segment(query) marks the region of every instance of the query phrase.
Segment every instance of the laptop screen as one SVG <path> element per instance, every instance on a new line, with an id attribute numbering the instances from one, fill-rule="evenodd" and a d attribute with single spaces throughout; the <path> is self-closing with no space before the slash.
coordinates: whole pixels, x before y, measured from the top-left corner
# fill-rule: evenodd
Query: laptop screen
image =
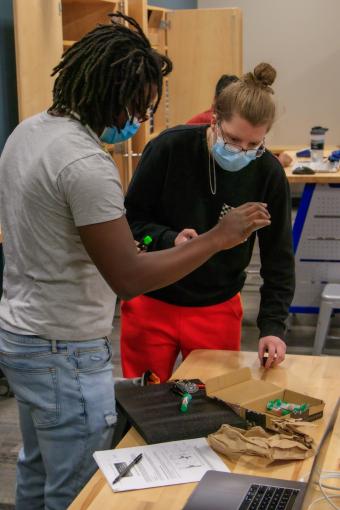
<path id="1" fill-rule="evenodd" d="M 336 404 L 330 419 L 320 443 L 319 448 L 314 460 L 310 476 L 308 482 L 303 503 L 301 510 L 307 510 L 314 499 L 315 500 L 319 495 L 320 497 L 320 492 L 315 491 L 318 485 L 320 476 L 324 463 L 332 434 L 336 420 L 338 415 L 340 403 L 340 398 Z"/>

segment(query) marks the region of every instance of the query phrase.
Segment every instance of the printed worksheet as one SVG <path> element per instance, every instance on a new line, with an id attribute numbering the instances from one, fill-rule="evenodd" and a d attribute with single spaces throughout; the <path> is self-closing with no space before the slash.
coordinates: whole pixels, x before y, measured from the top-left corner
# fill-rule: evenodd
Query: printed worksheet
<path id="1" fill-rule="evenodd" d="M 214 470 L 228 472 L 230 471 L 218 455 L 211 448 L 205 438 L 185 440 L 112 450 L 95 452 L 94 457 L 98 465 L 111 487 L 115 491 L 123 491 L 178 484 L 200 481 L 207 470 Z M 112 483 L 118 475 L 124 472 L 126 466 L 142 453 L 142 459 L 131 468 L 117 483 Z"/>

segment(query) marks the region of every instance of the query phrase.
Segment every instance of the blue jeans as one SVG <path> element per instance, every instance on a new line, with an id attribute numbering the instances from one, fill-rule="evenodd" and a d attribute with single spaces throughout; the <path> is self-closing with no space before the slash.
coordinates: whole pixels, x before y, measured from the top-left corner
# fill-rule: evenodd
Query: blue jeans
<path id="1" fill-rule="evenodd" d="M 110 341 L 104 338 L 78 342 L 64 341 L 49 341 L 36 336 L 20 336 L 0 329 L 0 367 L 5 374 L 18 402 L 20 423 L 23 440 L 23 447 L 18 456 L 17 474 L 16 510 L 65 510 L 96 470 L 96 465 L 92 455 L 95 450 L 101 450 L 110 448 L 116 416 Z"/>

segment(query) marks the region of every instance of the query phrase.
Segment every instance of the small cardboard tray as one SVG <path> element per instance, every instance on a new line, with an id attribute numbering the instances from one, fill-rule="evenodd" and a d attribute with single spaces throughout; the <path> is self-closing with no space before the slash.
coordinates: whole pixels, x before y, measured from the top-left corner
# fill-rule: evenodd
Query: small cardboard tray
<path id="1" fill-rule="evenodd" d="M 253 379 L 249 368 L 244 368 L 231 372 L 206 380 L 206 392 L 209 397 L 216 398 L 239 408 L 239 415 L 254 425 L 259 425 L 268 429 L 277 430 L 273 421 L 287 418 L 287 416 L 298 418 L 308 421 L 312 421 L 322 417 L 325 404 L 322 400 L 318 399 L 287 389 L 283 389 L 276 385 L 266 381 Z M 280 417 L 272 413 L 266 409 L 268 400 L 280 399 L 289 402 L 300 404 L 307 403 L 310 407 L 302 414 L 294 414 L 293 412 L 286 416 Z"/>

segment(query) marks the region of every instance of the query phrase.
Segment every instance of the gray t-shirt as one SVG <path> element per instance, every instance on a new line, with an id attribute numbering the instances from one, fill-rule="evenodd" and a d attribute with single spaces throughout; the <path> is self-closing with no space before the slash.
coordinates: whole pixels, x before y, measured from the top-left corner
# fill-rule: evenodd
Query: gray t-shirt
<path id="1" fill-rule="evenodd" d="M 78 121 L 69 117 L 55 117 L 44 112 L 22 122 L 9 137 L 0 160 L 0 213 L 5 261 L 4 290 L 0 306 L 0 327 L 14 333 L 38 335 L 48 339 L 71 340 L 84 340 L 102 337 L 111 332 L 116 297 L 92 262 L 81 241 L 77 227 L 114 220 L 124 215 L 124 201 L 118 171 L 110 155 L 104 152 L 96 135 Z"/>

